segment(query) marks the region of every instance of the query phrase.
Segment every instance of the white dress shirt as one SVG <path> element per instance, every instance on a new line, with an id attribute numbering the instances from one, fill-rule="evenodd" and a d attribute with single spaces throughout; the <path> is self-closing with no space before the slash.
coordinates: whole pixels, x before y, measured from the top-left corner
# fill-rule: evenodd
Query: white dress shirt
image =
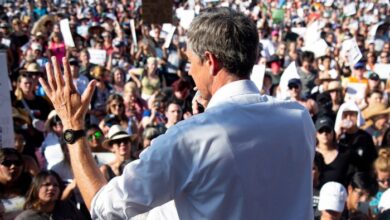
<path id="1" fill-rule="evenodd" d="M 315 129 L 309 114 L 305 108 L 296 102 L 286 101 L 279 101 L 267 96 L 261 96 L 253 82 L 246 80 L 240 80 L 225 85 L 214 94 L 205 112 L 180 122 L 155 140 L 148 151 L 141 155 L 140 159 L 127 165 L 122 175 L 113 179 L 96 194 L 92 202 L 92 219 L 128 219 L 174 199 L 180 219 L 228 219 L 305 220 L 313 219 L 312 208 L 312 161 L 314 157 Z"/>

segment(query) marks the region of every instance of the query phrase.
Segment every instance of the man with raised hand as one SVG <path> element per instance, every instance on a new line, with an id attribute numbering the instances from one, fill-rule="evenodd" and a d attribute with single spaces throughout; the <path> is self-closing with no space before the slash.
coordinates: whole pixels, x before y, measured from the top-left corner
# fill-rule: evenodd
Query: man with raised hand
<path id="1" fill-rule="evenodd" d="M 255 23 L 242 14 L 226 8 L 219 8 L 206 11 L 194 19 L 188 33 L 188 46 L 187 55 L 191 65 L 189 73 L 193 77 L 202 99 L 208 102 L 204 113 L 199 114 L 170 127 L 166 133 L 158 137 L 140 159 L 129 163 L 125 168 L 122 175 L 113 179 L 107 183 L 96 166 L 86 142 L 84 134 L 84 119 L 95 85 L 95 81 L 91 82 L 82 96 L 78 95 L 72 83 L 68 63 L 64 60 L 64 79 L 57 62 L 53 60 L 53 69 L 47 65 L 48 82 L 39 79 L 64 124 L 64 139 L 68 142 L 73 170 L 78 186 L 91 211 L 93 219 L 127 219 L 161 205 L 171 200 L 175 200 L 179 219 L 312 219 L 312 180 L 311 173 L 315 142 L 315 129 L 308 112 L 296 102 L 277 101 L 267 96 L 261 96 L 256 86 L 249 78 L 258 54 L 258 36 Z"/>

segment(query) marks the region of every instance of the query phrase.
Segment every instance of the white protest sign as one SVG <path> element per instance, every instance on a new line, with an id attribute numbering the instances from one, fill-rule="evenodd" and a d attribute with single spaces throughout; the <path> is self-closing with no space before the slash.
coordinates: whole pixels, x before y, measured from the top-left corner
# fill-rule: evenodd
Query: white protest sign
<path id="1" fill-rule="evenodd" d="M 265 65 L 254 65 L 251 73 L 250 78 L 255 84 L 259 90 L 260 91 L 262 90 L 263 86 L 263 82 L 265 73 L 265 69 L 266 69 Z"/>
<path id="2" fill-rule="evenodd" d="M 347 60 L 346 61 L 350 64 L 348 65 L 353 66 L 362 58 L 362 54 L 359 48 L 355 39 L 353 37 L 352 39 L 348 39 L 346 40 L 342 43 L 342 47 L 340 53 L 340 57 L 343 58 L 347 58 Z"/>
<path id="3" fill-rule="evenodd" d="M 0 148 L 14 147 L 14 130 L 13 125 L 12 110 L 10 94 L 10 84 L 8 76 L 7 62 L 6 53 L 0 53 L 0 70 L 2 74 L 0 74 L 0 94 L 2 94 L 0 97 L 0 113 L 1 111 L 0 118 Z"/>
<path id="4" fill-rule="evenodd" d="M 321 57 L 326 55 L 329 47 L 327 43 L 322 39 L 319 40 L 311 45 L 307 46 L 301 49 L 304 51 L 310 51 L 314 53 L 315 54 L 315 58 Z"/>
<path id="5" fill-rule="evenodd" d="M 136 33 L 135 28 L 135 24 L 134 19 L 131 19 L 130 22 L 130 26 L 132 38 L 133 43 L 136 47 L 138 46 L 137 41 Z"/>
<path id="6" fill-rule="evenodd" d="M 173 38 L 174 32 L 175 34 L 176 27 L 173 26 L 167 36 L 164 43 L 163 47 L 165 48 L 169 48 L 169 44 L 170 45 Z"/>
<path id="7" fill-rule="evenodd" d="M 361 52 L 355 39 L 356 38 L 354 38 L 350 40 L 350 46 L 348 56 L 349 62 L 351 65 L 355 65 L 363 56 Z"/>
<path id="8" fill-rule="evenodd" d="M 280 94 L 277 95 L 278 98 L 285 99 L 289 96 L 288 93 L 288 81 L 291 79 L 298 78 L 300 79 L 296 65 L 295 61 L 293 62 L 291 62 L 287 68 L 284 71 L 281 77 L 279 86 L 280 88 Z"/>
<path id="9" fill-rule="evenodd" d="M 67 19 L 62 19 L 60 22 L 60 28 L 64 41 L 65 45 L 69 47 L 75 47 L 75 43 L 74 43 L 70 28 L 69 24 L 69 20 Z"/>
<path id="10" fill-rule="evenodd" d="M 324 4 L 326 7 L 331 7 L 333 4 L 334 0 L 326 0 Z"/>
<path id="11" fill-rule="evenodd" d="M 372 26 L 371 27 L 368 34 L 367 39 L 368 42 L 374 42 L 377 30 L 384 22 L 380 22 Z"/>
<path id="12" fill-rule="evenodd" d="M 307 30 L 307 28 L 303 27 L 294 27 L 290 29 L 292 30 L 291 31 L 297 34 L 302 37 L 304 37 Z"/>
<path id="13" fill-rule="evenodd" d="M 389 79 L 390 77 L 390 64 L 375 64 L 374 68 L 374 72 L 378 74 L 381 79 Z"/>
<path id="14" fill-rule="evenodd" d="M 346 16 L 351 16 L 355 14 L 356 14 L 356 7 L 355 3 L 354 4 L 353 2 L 349 4 L 345 6 L 344 5 L 343 12 Z"/>
<path id="15" fill-rule="evenodd" d="M 349 83 L 347 84 L 346 95 L 346 99 L 349 100 L 360 101 L 364 99 L 365 97 L 367 85 L 363 83 Z"/>
<path id="16" fill-rule="evenodd" d="M 165 39 L 167 37 L 171 30 L 174 26 L 172 24 L 168 23 L 164 23 L 162 26 L 161 30 L 160 37 L 161 38 Z"/>
<path id="17" fill-rule="evenodd" d="M 2 38 L 1 43 L 6 46 L 9 47 L 10 47 L 11 41 L 11 40 L 6 38 Z"/>
<path id="18" fill-rule="evenodd" d="M 88 51 L 90 55 L 90 63 L 96 64 L 101 66 L 105 66 L 106 58 L 107 54 L 105 50 L 89 48 L 88 47 Z"/>
<path id="19" fill-rule="evenodd" d="M 320 33 L 321 35 L 321 25 L 320 21 L 316 20 L 307 27 L 304 38 L 305 46 L 314 44 L 316 42 L 321 38 Z"/>
<path id="20" fill-rule="evenodd" d="M 188 30 L 191 23 L 195 16 L 195 11 L 193 10 L 183 10 L 181 11 L 180 20 L 180 27 L 181 25 L 184 29 Z"/>
<path id="21" fill-rule="evenodd" d="M 87 37 L 88 33 L 88 31 L 89 27 L 84 25 L 82 26 L 78 26 L 76 30 L 77 33 L 81 36 L 85 38 Z"/>

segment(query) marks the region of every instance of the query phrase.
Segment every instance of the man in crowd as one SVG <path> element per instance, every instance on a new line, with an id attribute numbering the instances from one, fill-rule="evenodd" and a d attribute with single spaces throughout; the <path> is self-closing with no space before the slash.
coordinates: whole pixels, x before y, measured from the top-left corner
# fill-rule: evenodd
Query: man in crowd
<path id="1" fill-rule="evenodd" d="M 315 130 L 308 111 L 298 103 L 277 101 L 269 97 L 261 96 L 255 84 L 248 79 L 258 54 L 258 36 L 255 24 L 247 17 L 242 14 L 226 8 L 218 8 L 204 12 L 193 20 L 188 33 L 188 46 L 187 55 L 191 65 L 189 70 L 201 95 L 199 99 L 206 107 L 205 112 L 177 124 L 169 129 L 167 133 L 154 140 L 149 150 L 143 153 L 140 159 L 127 165 L 122 176 L 115 178 L 108 183 L 100 173 L 86 145 L 84 118 L 90 102 L 96 82 L 92 80 L 82 97 L 77 93 L 71 79 L 68 62 L 64 59 L 64 79 L 57 61 L 53 58 L 54 69 L 47 65 L 48 82 L 39 79 L 64 124 L 64 139 L 69 145 L 72 167 L 78 186 L 86 203 L 90 207 L 93 219 L 127 219 L 161 205 L 173 199 L 176 203 L 179 219 L 255 219 L 260 217 L 264 219 L 312 219 L 312 184 L 311 171 L 314 154 Z M 290 129 L 278 130 L 282 126 Z M 284 179 L 288 179 L 289 184 L 285 184 Z"/>

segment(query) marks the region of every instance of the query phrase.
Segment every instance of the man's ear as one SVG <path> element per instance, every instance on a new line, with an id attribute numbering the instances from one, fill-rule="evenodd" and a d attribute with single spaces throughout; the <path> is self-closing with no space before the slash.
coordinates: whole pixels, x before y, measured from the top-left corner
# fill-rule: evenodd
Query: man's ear
<path id="1" fill-rule="evenodd" d="M 205 61 L 209 68 L 209 74 L 213 76 L 214 76 L 218 73 L 221 68 L 221 67 L 218 60 L 214 54 L 208 51 L 206 51 L 205 54 Z"/>

